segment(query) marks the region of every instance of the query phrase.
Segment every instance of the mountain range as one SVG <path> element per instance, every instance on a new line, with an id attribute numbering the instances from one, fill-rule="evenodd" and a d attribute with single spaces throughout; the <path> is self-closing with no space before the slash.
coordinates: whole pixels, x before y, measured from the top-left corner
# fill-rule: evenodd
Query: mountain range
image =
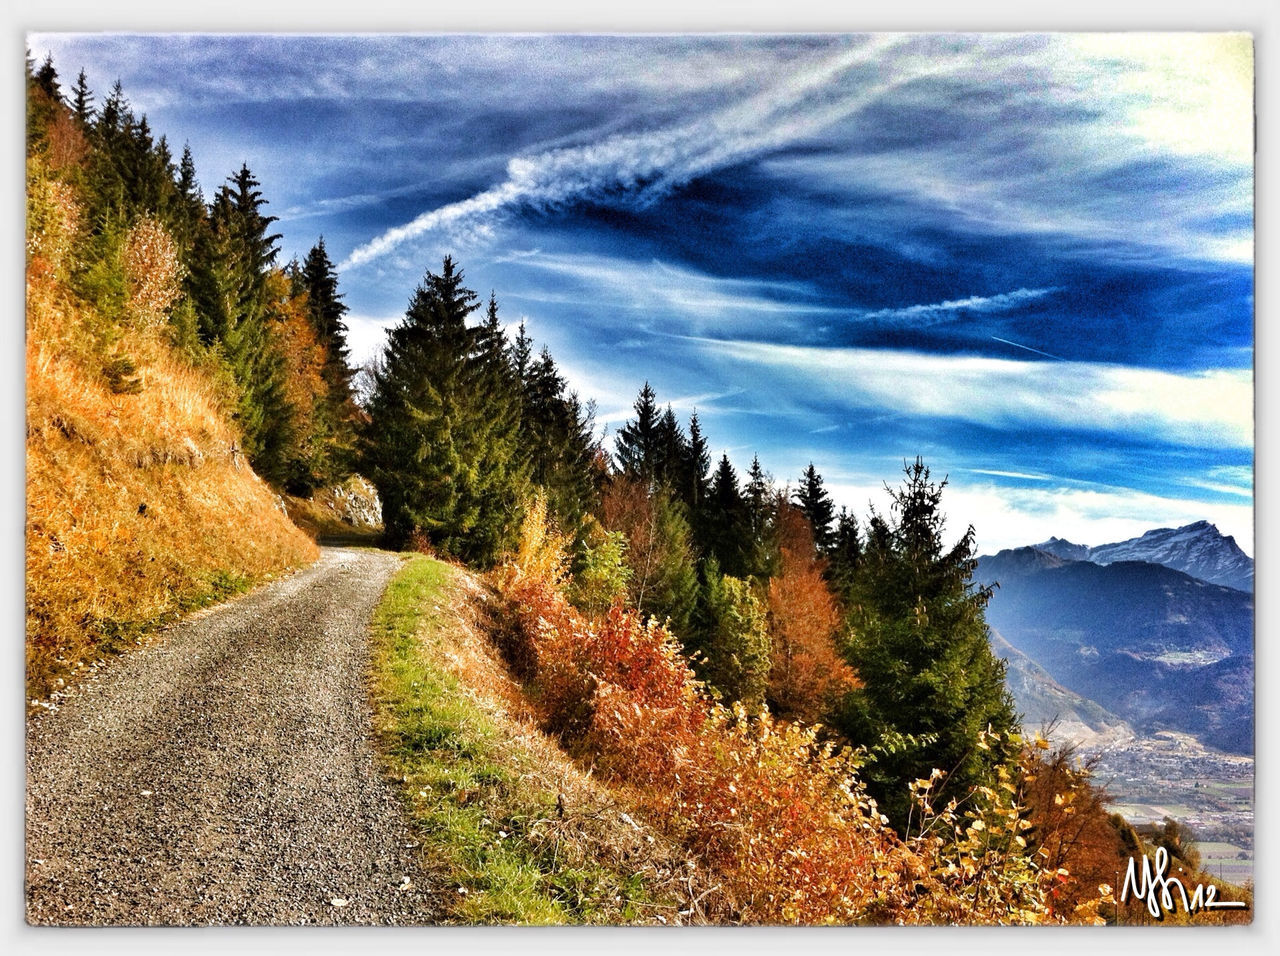
<path id="1" fill-rule="evenodd" d="M 1155 531 L 1126 542 L 1089 549 L 1055 538 L 1041 546 L 1012 549 L 980 558 L 977 577 L 984 584 L 999 583 L 986 612 L 994 650 L 1009 662 L 1008 682 L 1028 726 L 1057 717 L 1073 736 L 1106 735 L 1130 727 L 1141 734 L 1166 729 L 1194 734 L 1209 746 L 1235 753 L 1253 752 L 1254 604 L 1251 593 L 1191 575 L 1171 563 L 1213 569 L 1217 575 L 1252 584 L 1253 562 L 1207 521 L 1181 528 Z"/>
<path id="2" fill-rule="evenodd" d="M 1223 536 L 1216 526 L 1206 521 L 1201 521 L 1174 529 L 1165 528 L 1148 531 L 1139 537 L 1095 547 L 1080 545 L 1055 537 L 1032 547 L 1061 558 L 1105 565 L 1123 561 L 1138 561 L 1163 565 L 1202 580 L 1252 593 L 1254 586 L 1254 561 L 1240 549 L 1233 536 Z"/>

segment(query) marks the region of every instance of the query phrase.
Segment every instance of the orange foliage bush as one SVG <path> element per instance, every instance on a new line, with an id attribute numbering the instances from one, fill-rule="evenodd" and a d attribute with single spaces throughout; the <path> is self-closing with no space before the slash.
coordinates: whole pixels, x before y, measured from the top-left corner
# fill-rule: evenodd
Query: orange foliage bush
<path id="1" fill-rule="evenodd" d="M 767 592 L 773 653 L 768 697 L 778 712 L 812 722 L 823 718 L 844 693 L 858 686 L 856 675 L 839 654 L 834 639 L 841 622 L 840 609 L 823 576 L 823 562 L 817 558 L 808 522 L 797 508 L 783 502 L 778 507 L 778 530 L 780 542 L 780 572 L 769 581 Z"/>
<path id="2" fill-rule="evenodd" d="M 787 923 L 903 922 L 1041 922 L 1048 918 L 1045 894 L 1059 875 L 1041 868 L 1024 848 L 1025 813 L 1013 800 L 1013 789 L 975 794 L 965 816 L 954 802 L 939 811 L 927 804 L 932 781 L 920 781 L 921 816 L 916 834 L 904 842 L 893 833 L 857 781 L 861 755 L 819 742 L 814 729 L 726 708 L 707 698 L 667 629 L 617 605 L 602 620 L 587 620 L 564 597 L 563 551 L 545 526 L 545 509 L 537 503 L 529 509 L 520 555 L 502 571 L 500 582 L 527 646 L 533 693 L 545 724 L 609 780 L 632 789 L 634 801 L 717 875 L 720 895 L 708 908 L 718 918 L 744 922 Z"/>

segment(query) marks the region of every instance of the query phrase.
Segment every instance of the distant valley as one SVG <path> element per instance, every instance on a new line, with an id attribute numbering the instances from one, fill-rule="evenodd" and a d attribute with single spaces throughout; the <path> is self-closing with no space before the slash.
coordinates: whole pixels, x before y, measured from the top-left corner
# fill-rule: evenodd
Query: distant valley
<path id="1" fill-rule="evenodd" d="M 1082 754 L 1100 754 L 1096 779 L 1110 790 L 1116 808 L 1134 823 L 1160 821 L 1166 814 L 1192 826 L 1201 838 L 1232 849 L 1218 868 L 1237 880 L 1250 876 L 1253 826 L 1254 648 L 1254 562 L 1210 523 L 1199 522 L 1182 528 L 1156 530 L 1125 542 L 1088 548 L 1059 538 L 981 558 L 976 578 L 985 584 L 999 583 L 986 612 L 994 651 L 1008 663 L 1007 681 L 1028 731 L 1052 726 L 1054 739 L 1076 742 Z"/>
<path id="2" fill-rule="evenodd" d="M 1202 522 L 1182 528 L 1157 530 L 1132 541 L 1089 549 L 1054 538 L 1040 546 L 1011 549 L 980 559 L 977 576 L 982 582 L 999 584 L 986 613 L 997 651 L 1010 661 L 1010 685 L 1029 724 L 1052 718 L 1082 724 L 1096 734 L 1126 724 L 1139 734 L 1170 730 L 1191 734 L 1208 746 L 1231 753 L 1253 753 L 1253 594 L 1204 580 L 1165 564 L 1116 556 L 1158 557 L 1186 566 L 1199 564 L 1252 583 L 1253 562 L 1212 526 Z M 1092 557 L 1084 559 L 1063 556 L 1087 551 Z M 1097 564 L 1096 556 L 1118 559 Z"/>

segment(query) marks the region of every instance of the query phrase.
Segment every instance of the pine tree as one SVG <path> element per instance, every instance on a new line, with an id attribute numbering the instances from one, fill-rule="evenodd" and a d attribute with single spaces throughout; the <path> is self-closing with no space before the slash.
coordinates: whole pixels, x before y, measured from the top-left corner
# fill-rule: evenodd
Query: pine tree
<path id="1" fill-rule="evenodd" d="M 429 272 L 411 299 L 404 320 L 390 331 L 380 366 L 375 372 L 367 409 L 369 420 L 361 439 L 363 471 L 380 491 L 385 531 L 393 543 L 404 544 L 416 530 L 425 533 L 435 548 L 482 566 L 492 565 L 515 540 L 521 501 L 526 491 L 517 446 L 519 411 L 513 400 L 515 381 L 506 377 L 505 342 L 497 341 L 492 329 L 468 327 L 467 319 L 479 306 L 475 293 L 463 285 L 463 274 L 447 256 L 439 275 Z"/>
<path id="2" fill-rule="evenodd" d="M 748 474 L 748 479 L 743 495 L 745 514 L 746 541 L 744 557 L 746 562 L 747 575 L 762 581 L 772 576 L 776 572 L 778 563 L 778 546 L 774 529 L 775 493 L 772 480 L 762 467 L 757 456 L 753 456 L 753 462 Z"/>
<path id="3" fill-rule="evenodd" d="M 76 85 L 73 91 L 72 108 L 75 115 L 83 128 L 87 128 L 92 124 L 95 112 L 92 105 L 93 101 L 93 95 L 88 85 L 85 71 L 81 69 L 78 75 Z"/>
<path id="4" fill-rule="evenodd" d="M 330 364 L 326 368 L 326 378 L 335 389 L 349 394 L 351 372 L 348 365 L 349 351 L 346 341 L 347 328 L 343 319 L 348 310 L 338 289 L 338 278 L 335 267 L 327 255 L 322 235 L 306 257 L 300 273 L 303 285 L 308 296 L 309 309 L 317 334 L 329 351 Z"/>
<path id="5" fill-rule="evenodd" d="M 794 495 L 794 501 L 809 522 L 813 532 L 814 542 L 820 554 L 826 554 L 830 548 L 833 540 L 832 523 L 834 515 L 834 506 L 824 487 L 821 477 L 811 461 L 802 477 L 801 484 Z"/>
<path id="6" fill-rule="evenodd" d="M 532 358 L 532 343 L 522 323 L 515 340 L 508 348 L 507 360 L 513 374 L 522 384 L 520 444 L 530 463 L 529 479 L 545 492 L 549 511 L 560 530 L 572 539 L 575 553 L 581 553 L 585 547 L 590 515 L 599 499 L 599 478 L 595 464 L 599 449 L 594 433 L 593 407 L 583 406 L 560 374 L 549 351 L 544 348 L 537 359 Z"/>
<path id="7" fill-rule="evenodd" d="M 707 564 L 703 615 L 706 621 L 702 652 L 705 658 L 702 670 L 706 678 L 723 696 L 726 701 L 740 701 L 751 711 L 758 711 L 764 703 L 771 667 L 771 648 L 766 609 L 746 582 L 729 575 L 722 575 L 713 560 Z"/>
<path id="8" fill-rule="evenodd" d="M 750 556 L 751 535 L 746 504 L 739 489 L 737 475 L 728 457 L 724 453 L 712 478 L 703 505 L 703 533 L 700 542 L 708 556 L 713 556 L 724 573 L 734 577 L 745 577 L 750 571 Z"/>
<path id="9" fill-rule="evenodd" d="M 686 469 L 686 463 L 689 457 L 688 440 L 679 424 L 672 408 L 669 404 L 658 422 L 655 437 L 653 472 L 654 481 L 659 485 L 676 494 L 677 498 L 683 502 L 683 496 L 677 491 L 681 475 Z"/>
<path id="10" fill-rule="evenodd" d="M 850 593 L 846 657 L 865 686 L 849 694 L 839 724 L 852 741 L 878 749 L 875 761 L 866 768 L 868 787 L 897 828 L 903 827 L 908 813 L 907 784 L 916 778 L 928 778 L 935 767 L 948 773 L 941 792 L 947 798 L 965 799 L 976 785 L 993 785 L 995 764 L 1011 761 L 1014 755 L 1001 747 L 979 747 L 980 734 L 988 728 L 1003 733 L 1017 729 L 1018 720 L 1005 681 L 1005 664 L 992 654 L 984 612 L 992 591 L 972 583 L 976 564 L 974 531 L 971 526 L 954 546 L 945 548 L 942 538 L 945 517 L 939 506 L 946 481 L 935 484 L 919 458 L 906 467 L 903 488 L 891 490 L 891 515 L 871 515 L 864 552 Z"/>
<path id="11" fill-rule="evenodd" d="M 235 417 L 240 427 L 245 452 L 257 472 L 272 484 L 282 486 L 292 473 L 291 460 L 296 457 L 294 411 L 287 400 L 282 366 L 268 323 L 269 306 L 268 281 L 280 237 L 267 231 L 276 218 L 262 214 L 266 202 L 246 165 L 216 193 L 205 224 L 198 230 L 190 263 L 188 286 L 198 318 L 198 333 L 203 343 L 221 353 L 241 392 Z"/>
<path id="12" fill-rule="evenodd" d="M 690 416 L 688 437 L 683 446 L 683 455 L 679 463 L 673 489 L 686 506 L 692 525 L 699 540 L 703 537 L 702 515 L 709 484 L 708 472 L 711 464 L 709 448 L 695 409 Z"/>
<path id="13" fill-rule="evenodd" d="M 647 484 L 654 484 L 658 453 L 659 423 L 655 393 L 646 381 L 634 405 L 636 418 L 625 423 L 615 439 L 615 454 L 619 471 L 629 478 L 638 479 Z"/>
<path id="14" fill-rule="evenodd" d="M 857 518 L 843 506 L 839 513 L 828 558 L 827 578 L 838 595 L 844 595 L 852 585 L 861 558 L 862 542 Z"/>
<path id="15" fill-rule="evenodd" d="M 35 75 L 36 82 L 53 103 L 62 103 L 62 97 L 58 81 L 58 74 L 52 60 L 52 55 L 48 54 L 42 65 Z"/>

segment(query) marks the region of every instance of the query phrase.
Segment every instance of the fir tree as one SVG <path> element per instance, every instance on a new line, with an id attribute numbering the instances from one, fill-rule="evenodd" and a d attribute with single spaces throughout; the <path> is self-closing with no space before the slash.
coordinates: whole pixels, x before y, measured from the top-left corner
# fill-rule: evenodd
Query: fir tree
<path id="1" fill-rule="evenodd" d="M 573 539 L 575 552 L 582 552 L 590 514 L 597 502 L 599 489 L 594 462 L 599 449 L 594 434 L 593 410 L 581 404 L 576 395 L 569 391 L 548 350 L 544 349 L 536 360 L 531 357 L 532 344 L 522 324 L 515 341 L 509 348 L 507 359 L 513 375 L 522 383 L 521 420 L 521 446 L 530 463 L 530 479 L 546 492 L 548 508 L 559 528 Z"/>
<path id="2" fill-rule="evenodd" d="M 771 648 L 766 609 L 747 583 L 730 575 L 722 575 L 712 559 L 707 566 L 703 616 L 706 622 L 703 649 L 705 660 L 702 670 L 710 683 L 729 701 L 740 701 L 751 711 L 758 711 L 763 704 L 768 687 L 771 664 Z"/>
<path id="3" fill-rule="evenodd" d="M 343 319 L 348 310 L 338 289 L 338 278 L 335 267 L 327 255 L 322 235 L 309 252 L 301 268 L 302 283 L 308 297 L 308 307 L 318 337 L 328 350 L 329 362 L 326 366 L 326 378 L 334 389 L 349 392 L 350 383 L 349 352 L 346 341 L 347 328 Z"/>
<path id="4" fill-rule="evenodd" d="M 751 537 L 746 504 L 739 489 L 737 475 L 726 453 L 721 459 L 711 481 L 704 503 L 703 537 L 700 542 L 708 555 L 713 556 L 724 573 L 734 577 L 744 577 L 750 570 L 749 552 Z"/>
<path id="5" fill-rule="evenodd" d="M 688 508 L 695 530 L 700 530 L 700 514 L 708 491 L 708 473 L 711 462 L 707 440 L 703 434 L 696 410 L 690 416 L 688 438 L 684 446 L 684 456 L 680 464 L 676 484 L 677 494 Z"/>
<path id="6" fill-rule="evenodd" d="M 1011 761 L 1014 755 L 1003 748 L 979 746 L 980 734 L 989 728 L 1002 733 L 1017 729 L 1018 722 L 1005 681 L 1005 664 L 991 653 L 984 611 L 992 590 L 972 583 L 976 566 L 974 529 L 970 527 L 950 549 L 942 541 L 945 518 L 939 506 L 946 480 L 935 485 L 920 458 L 906 467 L 903 488 L 892 490 L 890 516 L 871 515 L 864 551 L 849 597 L 846 655 L 864 686 L 848 695 L 840 722 L 842 731 L 856 743 L 872 747 L 877 756 L 865 772 L 869 788 L 896 827 L 903 828 L 908 810 L 907 785 L 916 778 L 928 778 L 935 768 L 948 773 L 941 792 L 947 798 L 965 799 L 975 786 L 993 786 L 995 764 Z"/>
<path id="7" fill-rule="evenodd" d="M 748 575 L 763 580 L 772 576 L 777 569 L 777 546 L 773 526 L 775 493 L 771 479 L 760 464 L 758 457 L 754 455 L 743 497 L 746 533 L 745 557 Z"/>
<path id="8" fill-rule="evenodd" d="M 845 594 L 851 587 L 861 558 L 862 542 L 857 518 L 843 506 L 837 517 L 832 543 L 828 556 L 827 578 L 839 596 Z"/>
<path id="9" fill-rule="evenodd" d="M 75 115 L 83 128 L 87 128 L 92 124 L 95 112 L 92 105 L 94 97 L 88 85 L 85 71 L 81 69 L 78 75 L 76 84 L 73 91 L 72 108 Z"/>
<path id="10" fill-rule="evenodd" d="M 802 477 L 801 484 L 794 495 L 794 501 L 809 522 L 813 532 L 814 542 L 820 554 L 826 554 L 830 548 L 833 540 L 832 523 L 834 515 L 834 506 L 823 485 L 822 479 L 811 461 Z"/>
<path id="11" fill-rule="evenodd" d="M 637 479 L 647 484 L 653 484 L 658 453 L 659 431 L 659 419 L 655 393 L 646 381 L 634 405 L 636 418 L 625 423 L 619 432 L 615 441 L 615 453 L 619 471 L 627 477 Z"/>
<path id="12" fill-rule="evenodd" d="M 52 59 L 52 55 L 48 54 L 40 68 L 35 74 L 35 81 L 53 103 L 62 103 L 62 97 L 58 81 L 58 74 Z"/>
<path id="13" fill-rule="evenodd" d="M 403 544 L 418 530 L 444 552 L 486 567 L 494 563 L 514 540 L 525 486 L 517 448 L 518 408 L 513 402 L 514 382 L 506 379 L 505 345 L 489 331 L 469 327 L 466 320 L 479 306 L 474 292 L 463 285 L 463 274 L 447 256 L 439 275 L 429 272 L 411 299 L 404 320 L 390 331 L 380 367 L 375 371 L 368 406 L 369 421 L 361 440 L 363 471 L 380 491 L 385 531 L 393 543 Z"/>
<path id="14" fill-rule="evenodd" d="M 688 440 L 679 424 L 672 408 L 669 404 L 658 421 L 655 438 L 654 457 L 652 469 L 654 481 L 659 485 L 676 493 L 677 498 L 683 502 L 685 497 L 678 490 L 681 474 L 687 470 L 688 450 Z"/>

